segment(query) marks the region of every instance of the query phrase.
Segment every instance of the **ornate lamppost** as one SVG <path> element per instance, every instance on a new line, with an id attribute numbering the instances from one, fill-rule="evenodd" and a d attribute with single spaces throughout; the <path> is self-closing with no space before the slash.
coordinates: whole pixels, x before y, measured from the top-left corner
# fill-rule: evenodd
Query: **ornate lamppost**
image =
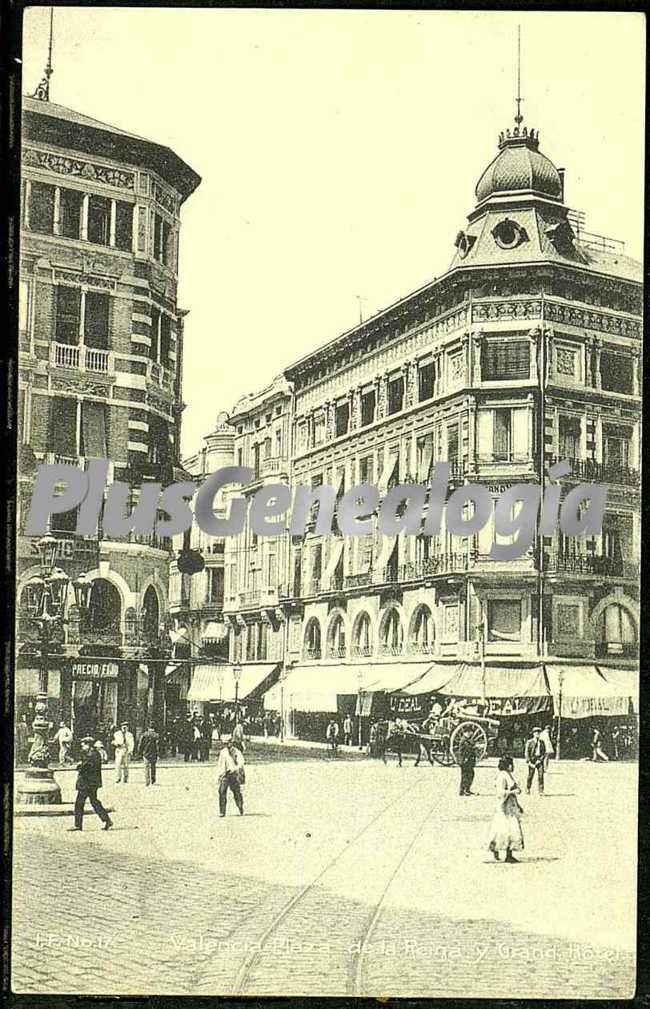
<path id="1" fill-rule="evenodd" d="M 58 543 L 54 537 L 46 535 L 38 543 L 41 572 L 29 583 L 36 595 L 36 614 L 32 619 L 40 631 L 39 647 L 40 651 L 39 688 L 35 705 L 35 717 L 32 724 L 33 742 L 28 757 L 29 768 L 17 788 L 17 801 L 26 804 L 60 804 L 62 800 L 60 788 L 49 765 L 49 750 L 48 741 L 50 726 L 48 715 L 48 689 L 50 642 L 54 629 L 63 624 L 66 598 L 70 579 L 64 571 L 54 566 Z M 75 599 L 81 613 L 88 609 L 92 582 L 84 574 L 74 582 Z"/>
<path id="2" fill-rule="evenodd" d="M 561 740 L 562 718 L 562 704 L 563 694 L 564 672 L 560 669 L 558 676 L 559 692 L 558 705 L 557 728 L 556 753 L 555 758 L 558 762 L 561 758 Z"/>
<path id="3" fill-rule="evenodd" d="M 239 719 L 239 683 L 242 672 L 241 664 L 237 663 L 232 667 L 232 672 L 235 685 L 235 717 L 236 723 Z"/>

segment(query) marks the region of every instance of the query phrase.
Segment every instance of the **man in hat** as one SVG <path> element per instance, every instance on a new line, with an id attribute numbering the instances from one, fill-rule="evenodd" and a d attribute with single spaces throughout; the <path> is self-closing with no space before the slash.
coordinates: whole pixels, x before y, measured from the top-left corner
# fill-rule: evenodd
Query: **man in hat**
<path id="1" fill-rule="evenodd" d="M 231 738 L 221 749 L 217 763 L 219 802 L 219 812 L 221 817 L 226 816 L 227 796 L 228 790 L 231 791 L 240 814 L 243 815 L 243 799 L 240 786 L 244 783 L 244 758 L 242 753 Z"/>
<path id="2" fill-rule="evenodd" d="M 157 762 L 159 754 L 159 736 L 150 723 L 140 738 L 139 749 L 139 756 L 144 759 L 145 777 L 145 785 L 147 786 L 156 784 L 156 778 Z"/>
<path id="3" fill-rule="evenodd" d="M 536 773 L 538 778 L 538 788 L 540 796 L 544 794 L 544 768 L 546 753 L 546 747 L 544 741 L 541 737 L 541 727 L 533 727 L 533 737 L 527 741 L 525 748 L 525 757 L 528 767 L 528 773 L 526 787 L 527 794 L 530 794 L 533 781 Z"/>
<path id="4" fill-rule="evenodd" d="M 85 803 L 88 798 L 93 809 L 103 822 L 103 829 L 108 830 L 112 826 L 112 822 L 106 810 L 97 796 L 97 792 L 102 786 L 101 758 L 99 752 L 94 747 L 94 737 L 83 737 L 81 741 L 82 758 L 77 767 L 77 779 L 76 784 L 77 794 L 74 811 L 75 823 L 69 830 L 81 831 L 83 827 L 83 820 Z"/>
<path id="5" fill-rule="evenodd" d="M 470 790 L 474 779 L 477 754 L 475 745 L 471 739 L 464 738 L 459 748 L 460 785 L 459 792 L 459 796 L 471 796 L 475 794 Z"/>
<path id="6" fill-rule="evenodd" d="M 73 734 L 70 728 L 66 725 L 65 721 L 61 721 L 58 730 L 53 738 L 53 742 L 57 743 L 59 747 L 59 763 L 63 764 L 67 763 L 71 760 L 70 755 L 70 751 L 73 738 Z"/>
<path id="7" fill-rule="evenodd" d="M 130 757 L 133 753 L 135 744 L 133 736 L 129 729 L 127 722 L 123 722 L 120 728 L 115 732 L 112 740 L 115 751 L 115 761 L 116 783 L 120 783 L 121 779 L 127 784 Z"/>

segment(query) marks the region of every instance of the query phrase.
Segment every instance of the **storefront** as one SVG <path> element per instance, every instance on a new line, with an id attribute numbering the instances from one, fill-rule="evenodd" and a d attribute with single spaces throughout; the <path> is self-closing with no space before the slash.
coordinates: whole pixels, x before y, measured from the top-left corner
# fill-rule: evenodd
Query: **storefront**
<path id="1" fill-rule="evenodd" d="M 187 695 L 188 708 L 204 715 L 214 714 L 221 718 L 225 716 L 227 722 L 233 719 L 237 710 L 249 721 L 260 722 L 259 730 L 261 734 L 261 719 L 263 712 L 263 696 L 277 681 L 280 667 L 278 663 L 247 663 L 237 666 L 227 663 L 203 663 L 195 665 L 192 671 L 191 682 Z"/>
<path id="2" fill-rule="evenodd" d="M 86 661 L 81 660 L 70 663 L 71 695 L 70 726 L 76 739 L 88 735 L 97 736 L 105 742 L 110 741 L 110 728 L 118 722 L 118 696 L 119 664 L 114 661 Z"/>

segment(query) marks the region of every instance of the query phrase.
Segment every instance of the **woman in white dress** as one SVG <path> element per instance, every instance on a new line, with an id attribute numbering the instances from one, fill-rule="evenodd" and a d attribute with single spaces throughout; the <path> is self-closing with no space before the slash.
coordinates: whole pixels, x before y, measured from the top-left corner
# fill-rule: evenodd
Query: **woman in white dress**
<path id="1" fill-rule="evenodd" d="M 497 776 L 495 780 L 496 800 L 496 809 L 491 824 L 488 846 L 496 861 L 500 860 L 499 851 L 505 851 L 505 863 L 514 863 L 518 861 L 512 854 L 513 850 L 524 850 L 524 840 L 520 820 L 523 812 L 516 796 L 522 791 L 513 777 L 514 764 L 511 756 L 502 756 L 499 761 Z"/>

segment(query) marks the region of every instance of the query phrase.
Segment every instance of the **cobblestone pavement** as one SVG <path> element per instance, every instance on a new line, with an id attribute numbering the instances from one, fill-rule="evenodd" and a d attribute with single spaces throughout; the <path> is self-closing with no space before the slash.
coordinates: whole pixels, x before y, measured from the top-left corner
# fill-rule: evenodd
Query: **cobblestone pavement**
<path id="1" fill-rule="evenodd" d="M 546 797 L 524 796 L 526 848 L 519 866 L 506 866 L 489 860 L 483 844 L 493 807 L 493 765 L 477 769 L 474 799 L 457 796 L 457 769 L 322 759 L 249 765 L 245 816 L 215 817 L 215 765 L 170 768 L 161 772 L 159 787 L 144 788 L 142 767 L 133 768 L 129 785 L 115 785 L 106 771 L 103 800 L 115 807 L 115 830 L 103 832 L 95 815 L 87 815 L 84 833 L 66 833 L 70 818 L 19 819 L 14 833 L 13 990 L 20 992 L 119 994 L 276 994 L 567 997 L 630 997 L 634 988 L 634 910 L 636 839 L 636 769 L 631 765 L 568 763 L 550 769 Z M 74 773 L 59 773 L 65 799 L 71 798 Z"/>

